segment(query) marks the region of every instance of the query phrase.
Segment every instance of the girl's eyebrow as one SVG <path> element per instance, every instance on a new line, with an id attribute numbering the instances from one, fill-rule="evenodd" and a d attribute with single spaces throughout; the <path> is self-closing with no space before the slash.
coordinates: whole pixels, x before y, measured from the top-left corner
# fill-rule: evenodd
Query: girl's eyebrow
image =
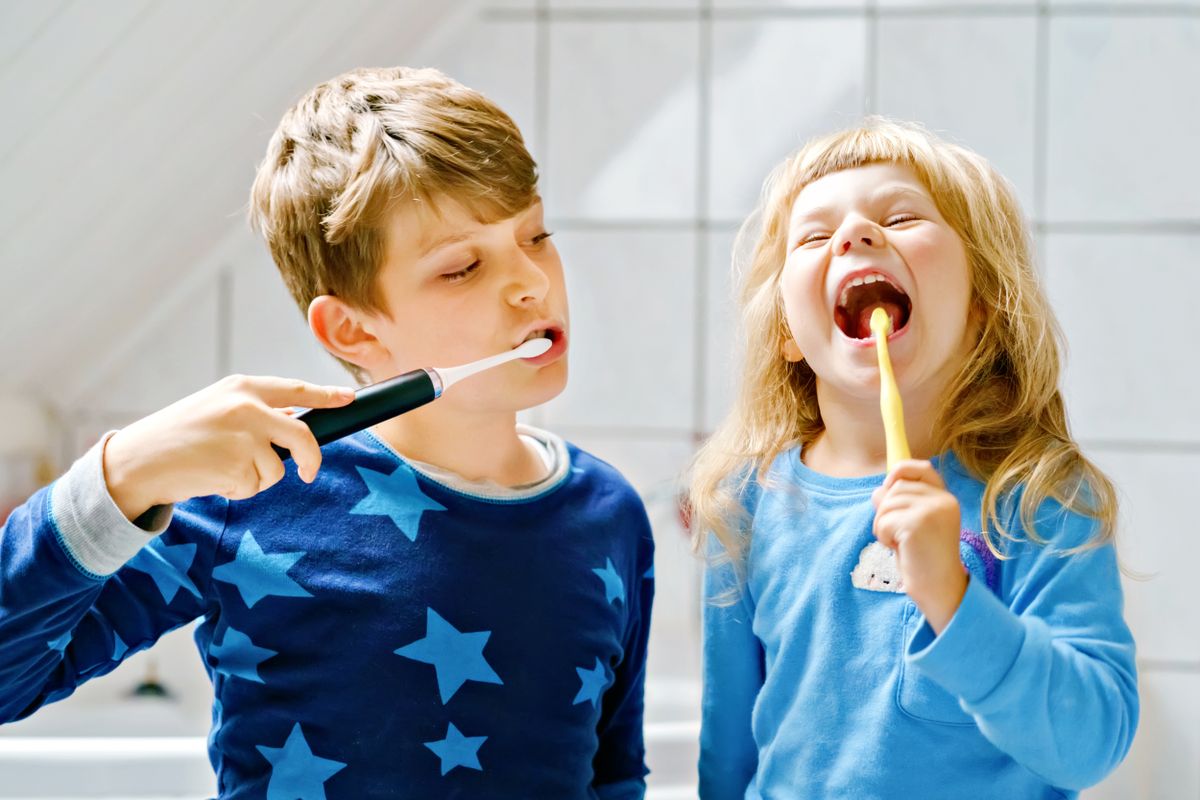
<path id="1" fill-rule="evenodd" d="M 918 200 L 929 201 L 927 195 L 910 186 L 900 185 L 885 185 L 873 193 L 867 202 L 872 205 L 908 196 Z M 792 220 L 792 225 L 827 216 L 835 212 L 837 208 L 827 205 L 820 205 L 807 210 Z"/>

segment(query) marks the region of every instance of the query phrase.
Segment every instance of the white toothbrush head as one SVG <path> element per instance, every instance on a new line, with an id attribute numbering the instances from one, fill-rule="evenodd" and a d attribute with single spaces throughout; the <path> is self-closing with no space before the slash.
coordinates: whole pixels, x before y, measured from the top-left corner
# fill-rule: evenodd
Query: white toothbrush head
<path id="1" fill-rule="evenodd" d="M 533 358 L 541 355 L 548 351 L 554 343 L 551 339 L 545 337 L 528 340 L 517 347 L 514 352 L 518 353 L 520 358 Z"/>

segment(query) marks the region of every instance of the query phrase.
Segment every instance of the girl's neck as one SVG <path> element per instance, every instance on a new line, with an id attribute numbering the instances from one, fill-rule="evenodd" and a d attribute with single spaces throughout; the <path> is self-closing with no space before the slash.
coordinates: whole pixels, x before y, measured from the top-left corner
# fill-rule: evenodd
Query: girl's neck
<path id="1" fill-rule="evenodd" d="M 878 399 L 851 398 L 837 393 L 818 379 L 817 384 L 818 402 L 825 428 L 815 440 L 803 448 L 802 461 L 811 469 L 832 477 L 864 477 L 887 472 L 886 438 Z M 936 405 L 932 398 L 911 394 L 904 398 L 905 429 L 912 458 L 926 460 L 935 455 L 933 430 L 936 414 Z"/>
<path id="2" fill-rule="evenodd" d="M 470 481 L 493 481 L 503 486 L 518 486 L 533 483 L 546 476 L 544 460 L 517 434 L 515 413 L 465 414 L 433 404 L 381 423 L 371 428 L 375 435 L 406 458 L 430 464 L 453 472 Z"/>

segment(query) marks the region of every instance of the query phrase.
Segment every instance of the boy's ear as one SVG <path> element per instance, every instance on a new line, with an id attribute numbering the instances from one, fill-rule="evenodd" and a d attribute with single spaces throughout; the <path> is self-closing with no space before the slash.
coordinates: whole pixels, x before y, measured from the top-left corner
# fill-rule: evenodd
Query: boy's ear
<path id="1" fill-rule="evenodd" d="M 328 295 L 322 295 L 313 299 L 308 308 L 308 321 L 310 329 L 319 342 L 334 356 L 368 370 L 390 362 L 391 354 L 384 345 L 373 333 L 370 321 L 364 313 L 351 307 L 339 298 Z"/>

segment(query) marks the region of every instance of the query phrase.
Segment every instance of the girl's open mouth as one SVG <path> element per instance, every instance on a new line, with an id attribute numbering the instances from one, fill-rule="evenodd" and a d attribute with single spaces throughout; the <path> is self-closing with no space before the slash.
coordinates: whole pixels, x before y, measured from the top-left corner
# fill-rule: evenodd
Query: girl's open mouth
<path id="1" fill-rule="evenodd" d="M 871 313 L 875 307 L 883 307 L 891 319 L 893 335 L 899 333 L 907 324 L 911 315 L 912 303 L 907 294 L 882 273 L 872 273 L 849 282 L 843 289 L 834 310 L 834 320 L 839 329 L 851 339 L 866 340 L 872 338 L 870 323 Z"/>

